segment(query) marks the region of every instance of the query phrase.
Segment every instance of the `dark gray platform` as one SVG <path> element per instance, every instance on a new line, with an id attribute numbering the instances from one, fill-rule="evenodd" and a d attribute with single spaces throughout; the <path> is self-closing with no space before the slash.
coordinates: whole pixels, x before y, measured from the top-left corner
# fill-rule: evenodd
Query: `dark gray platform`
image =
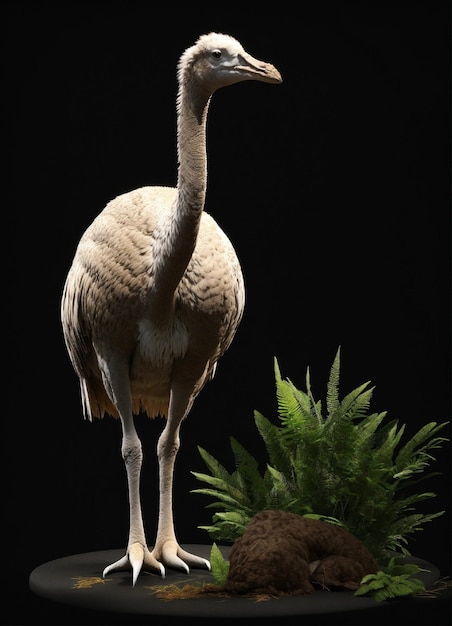
<path id="1" fill-rule="evenodd" d="M 124 550 L 107 550 L 73 555 L 47 562 L 34 569 L 30 576 L 29 585 L 32 592 L 43 598 L 70 607 L 93 611 L 154 617 L 177 617 L 183 620 L 224 618 L 229 619 L 241 618 L 262 619 L 328 614 L 370 609 L 374 611 L 386 606 L 387 602 L 379 603 L 368 597 L 355 597 L 352 592 L 337 591 L 333 592 L 319 591 L 309 595 L 283 597 L 257 602 L 253 599 L 240 597 L 206 597 L 181 600 L 161 601 L 152 592 L 152 586 L 166 584 L 188 584 L 214 581 L 210 572 L 203 570 L 192 570 L 189 575 L 169 569 L 165 579 L 149 573 L 140 574 L 134 588 L 130 572 L 115 572 L 102 580 L 103 568 L 122 556 Z M 406 561 L 415 563 L 428 571 L 419 575 L 428 589 L 439 579 L 439 571 L 433 564 L 411 556 Z M 188 544 L 183 548 L 209 559 L 211 545 Z M 83 588 L 77 587 L 81 579 L 89 584 Z M 220 546 L 223 555 L 227 557 L 228 548 Z"/>

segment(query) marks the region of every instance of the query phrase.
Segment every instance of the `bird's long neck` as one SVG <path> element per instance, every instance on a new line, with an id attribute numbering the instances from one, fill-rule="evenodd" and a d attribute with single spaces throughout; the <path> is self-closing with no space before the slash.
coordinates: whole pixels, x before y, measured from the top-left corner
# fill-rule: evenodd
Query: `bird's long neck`
<path id="1" fill-rule="evenodd" d="M 180 87 L 178 98 L 177 143 L 179 165 L 178 167 L 177 192 L 174 205 L 159 234 L 160 242 L 159 257 L 154 268 L 154 285 L 152 299 L 158 305 L 153 307 L 155 314 L 155 322 L 165 323 L 171 316 L 174 304 L 174 294 L 192 256 L 196 243 L 200 221 L 204 207 L 207 181 L 206 128 L 206 120 L 211 94 L 200 95 L 190 82 Z"/>
<path id="2" fill-rule="evenodd" d="M 174 246 L 180 259 L 185 258 L 185 268 L 193 252 L 198 232 L 199 224 L 204 207 L 207 181 L 206 128 L 206 120 L 210 97 L 201 96 L 188 85 L 180 90 L 178 105 L 178 157 L 179 161 L 177 187 L 177 197 L 174 212 Z"/>

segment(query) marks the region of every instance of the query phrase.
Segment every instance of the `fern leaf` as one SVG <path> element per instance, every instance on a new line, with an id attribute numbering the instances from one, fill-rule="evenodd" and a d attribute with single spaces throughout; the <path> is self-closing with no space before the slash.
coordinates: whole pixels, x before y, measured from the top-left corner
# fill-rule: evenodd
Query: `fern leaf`
<path id="1" fill-rule="evenodd" d="M 374 388 L 367 389 L 370 383 L 369 381 L 361 385 L 346 395 L 340 403 L 340 413 L 350 419 L 355 419 L 361 417 L 369 407 Z"/>
<path id="2" fill-rule="evenodd" d="M 191 471 L 192 475 L 196 477 L 199 481 L 205 482 L 211 485 L 216 488 L 216 492 L 227 492 L 230 486 L 227 480 L 222 479 L 217 477 L 202 473 Z"/>
<path id="3" fill-rule="evenodd" d="M 290 475 L 292 468 L 290 452 L 284 442 L 279 428 L 273 424 L 259 412 L 254 412 L 255 421 L 258 431 L 264 442 L 269 458 L 270 464 L 285 474 Z"/>
<path id="4" fill-rule="evenodd" d="M 218 513 L 215 517 L 224 522 L 235 526 L 239 526 L 243 528 L 246 526 L 249 520 L 249 517 L 239 512 L 233 511 L 228 511 L 226 512 L 222 512 Z"/>
<path id="5" fill-rule="evenodd" d="M 221 504 L 224 508 L 246 510 L 250 512 L 253 510 L 246 504 L 248 504 L 248 500 L 242 493 L 240 499 L 235 498 L 229 495 L 225 491 L 221 491 L 205 488 L 197 489 L 191 491 L 191 493 L 196 493 L 213 497 L 218 498 L 219 502 L 215 503 L 217 505 Z"/>
<path id="6" fill-rule="evenodd" d="M 312 393 L 312 390 L 310 382 L 310 371 L 307 367 L 306 379 L 306 383 L 307 393 L 309 400 L 309 404 L 310 410 L 309 417 L 314 416 L 318 424 L 323 424 L 322 411 L 321 402 L 316 402 Z"/>
<path id="7" fill-rule="evenodd" d="M 231 474 L 210 454 L 206 450 L 199 446 L 198 445 L 198 450 L 202 458 L 208 469 L 209 469 L 213 476 L 226 482 L 231 481 Z"/>
<path id="8" fill-rule="evenodd" d="M 362 432 L 365 432 L 368 437 L 372 436 L 376 431 L 388 413 L 386 412 L 372 414 L 366 417 L 359 423 L 359 427 Z"/>
<path id="9" fill-rule="evenodd" d="M 230 443 L 234 456 L 237 469 L 246 486 L 251 490 L 258 490 L 261 486 L 262 477 L 259 471 L 259 466 L 257 461 L 235 438 L 231 437 Z"/>
<path id="10" fill-rule="evenodd" d="M 313 417 L 316 417 L 317 421 L 322 421 L 321 416 L 321 402 L 316 403 L 311 393 L 306 394 L 306 393 L 299 389 L 287 378 L 287 383 L 296 402 L 296 414 L 298 411 L 301 417 L 304 421 L 312 422 Z"/>
<path id="11" fill-rule="evenodd" d="M 328 419 L 339 407 L 339 390 L 340 368 L 340 345 L 334 359 L 330 372 L 329 379 L 327 385 L 327 395 L 326 400 Z"/>
<path id="12" fill-rule="evenodd" d="M 278 362 L 276 357 L 274 357 L 274 371 L 276 383 L 277 382 L 281 380 L 281 374 Z"/>
<path id="13" fill-rule="evenodd" d="M 213 495 L 223 501 L 228 500 L 232 503 L 235 502 L 241 505 L 247 505 L 249 501 L 246 492 L 237 488 L 233 485 L 231 480 L 223 479 L 196 472 L 191 472 L 198 480 L 205 482 L 211 485 L 215 488 L 214 490 L 204 489 L 202 493 L 206 494 Z M 201 493 L 199 490 L 191 490 L 194 492 Z"/>
<path id="14" fill-rule="evenodd" d="M 223 586 L 226 582 L 229 570 L 229 563 L 223 556 L 218 546 L 214 543 L 211 548 L 210 557 L 211 570 L 214 580 L 215 584 Z"/>
<path id="15" fill-rule="evenodd" d="M 300 420 L 306 419 L 311 420 L 310 405 L 310 401 L 308 396 L 296 388 L 290 380 L 282 380 L 277 382 L 277 387 L 276 391 L 278 408 L 278 413 L 281 419 L 290 419 L 296 417 Z"/>
<path id="16" fill-rule="evenodd" d="M 449 439 L 438 437 L 433 437 L 437 432 L 445 426 L 448 422 L 440 423 L 432 422 L 424 425 L 400 450 L 396 459 L 396 465 L 401 471 L 405 469 L 413 466 L 413 459 L 420 459 L 420 472 L 429 460 L 433 460 L 433 457 L 428 457 L 424 454 L 427 450 L 439 447 L 444 442 Z"/>
<path id="17" fill-rule="evenodd" d="M 343 528 L 347 530 L 347 528 L 343 522 L 342 522 L 338 519 L 337 518 L 325 515 L 310 513 L 306 513 L 302 516 L 310 519 L 314 519 L 322 521 L 324 521 L 333 525 Z"/>
<path id="18" fill-rule="evenodd" d="M 399 429 L 398 420 L 393 420 L 386 425 L 382 427 L 376 436 L 375 447 L 375 452 L 379 457 L 381 461 L 387 468 L 388 475 L 392 475 L 394 471 L 393 468 L 393 464 L 395 461 L 395 451 L 404 433 L 405 427 L 403 424 Z"/>
<path id="19" fill-rule="evenodd" d="M 354 594 L 355 596 L 370 595 L 378 602 L 388 599 L 405 596 L 413 595 L 425 589 L 424 583 L 420 579 L 413 577 L 419 572 L 426 571 L 414 564 L 401 565 L 395 564 L 394 559 L 391 559 L 385 571 L 381 570 L 374 574 L 366 575 L 361 581 L 361 586 Z"/>

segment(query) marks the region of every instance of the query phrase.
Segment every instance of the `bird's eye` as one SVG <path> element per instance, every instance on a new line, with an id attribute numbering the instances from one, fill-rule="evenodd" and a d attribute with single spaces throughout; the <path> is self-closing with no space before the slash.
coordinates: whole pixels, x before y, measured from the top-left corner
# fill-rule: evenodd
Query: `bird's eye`
<path id="1" fill-rule="evenodd" d="M 212 51 L 212 55 L 215 59 L 219 59 L 220 58 L 222 54 L 220 49 L 216 49 Z"/>

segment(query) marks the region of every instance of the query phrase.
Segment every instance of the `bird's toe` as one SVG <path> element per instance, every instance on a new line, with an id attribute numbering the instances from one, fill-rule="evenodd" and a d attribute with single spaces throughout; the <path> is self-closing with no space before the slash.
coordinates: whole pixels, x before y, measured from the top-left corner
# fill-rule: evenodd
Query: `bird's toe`
<path id="1" fill-rule="evenodd" d="M 151 553 L 148 549 L 138 542 L 129 546 L 126 554 L 115 562 L 107 566 L 103 571 L 104 578 L 111 572 L 132 570 L 132 582 L 134 587 L 141 570 L 148 571 L 159 574 L 164 578 L 166 573 L 165 568 Z"/>
<path id="2" fill-rule="evenodd" d="M 190 568 L 197 568 L 210 570 L 210 562 L 206 559 L 193 554 L 181 548 L 176 541 L 166 541 L 158 550 L 154 547 L 153 555 L 163 562 L 168 567 L 184 571 L 189 574 Z"/>
<path id="3" fill-rule="evenodd" d="M 110 573 L 114 571 L 123 571 L 129 568 L 129 561 L 127 553 L 120 559 L 104 568 L 102 576 L 104 578 Z"/>
<path id="4" fill-rule="evenodd" d="M 206 569 L 210 571 L 211 568 L 209 560 L 186 551 L 179 547 L 178 555 L 189 567 L 201 569 Z"/>
<path id="5" fill-rule="evenodd" d="M 132 581 L 134 587 L 136 582 L 136 581 L 141 570 L 143 566 L 144 561 L 145 551 L 141 544 L 136 543 L 129 547 L 128 552 L 128 557 L 132 570 Z"/>

